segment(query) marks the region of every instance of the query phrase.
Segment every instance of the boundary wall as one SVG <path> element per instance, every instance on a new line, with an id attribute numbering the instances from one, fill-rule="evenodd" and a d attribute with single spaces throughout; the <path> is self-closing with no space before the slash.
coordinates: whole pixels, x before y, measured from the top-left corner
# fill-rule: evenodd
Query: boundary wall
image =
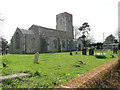
<path id="1" fill-rule="evenodd" d="M 120 67 L 120 57 L 116 58 L 115 59 L 101 65 L 83 74 L 73 79 L 71 79 L 71 80 L 64 83 L 57 87 L 58 88 L 98 88 L 99 84 L 103 82 L 101 81 L 103 81 L 114 71 L 119 67 Z"/>

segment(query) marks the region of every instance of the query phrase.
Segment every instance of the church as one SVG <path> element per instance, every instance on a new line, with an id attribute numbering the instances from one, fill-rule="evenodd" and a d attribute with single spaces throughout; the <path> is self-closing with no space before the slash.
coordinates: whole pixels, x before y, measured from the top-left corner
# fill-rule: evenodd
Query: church
<path id="1" fill-rule="evenodd" d="M 72 15 L 66 12 L 62 13 L 61 13 L 57 15 L 56 16 L 56 29 L 52 29 L 44 27 L 37 25 L 33 25 L 27 30 L 19 28 L 17 28 L 13 36 L 12 37 L 10 45 L 10 53 L 16 54 L 33 53 L 37 52 L 41 53 L 46 52 L 62 52 L 74 50 L 76 49 L 76 43 L 77 42 L 73 41 L 74 36 L 73 34 L 73 30 Z"/>

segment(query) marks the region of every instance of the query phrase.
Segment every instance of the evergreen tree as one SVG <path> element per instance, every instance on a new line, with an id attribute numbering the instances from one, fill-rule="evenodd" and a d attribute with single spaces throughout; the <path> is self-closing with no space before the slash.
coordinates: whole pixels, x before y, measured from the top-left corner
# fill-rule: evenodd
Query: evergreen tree
<path id="1" fill-rule="evenodd" d="M 106 44 L 110 44 L 114 43 L 115 39 L 115 38 L 112 34 L 107 37 L 106 38 L 104 42 Z"/>

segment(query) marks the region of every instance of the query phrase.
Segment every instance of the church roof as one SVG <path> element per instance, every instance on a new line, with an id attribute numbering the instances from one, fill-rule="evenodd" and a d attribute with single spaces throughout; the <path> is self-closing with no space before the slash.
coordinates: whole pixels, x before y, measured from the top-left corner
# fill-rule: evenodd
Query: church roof
<path id="1" fill-rule="evenodd" d="M 31 30 L 19 29 L 22 33 L 23 34 L 33 34 L 35 33 Z"/>
<path id="2" fill-rule="evenodd" d="M 45 28 L 43 29 L 47 30 L 51 31 L 49 30 L 54 31 L 66 33 L 66 31 L 56 30 L 58 29 L 53 29 L 45 27 L 38 25 L 34 25 L 34 23 L 31 27 L 33 26 L 41 28 Z M 29 29 L 30 31 L 30 28 Z"/>

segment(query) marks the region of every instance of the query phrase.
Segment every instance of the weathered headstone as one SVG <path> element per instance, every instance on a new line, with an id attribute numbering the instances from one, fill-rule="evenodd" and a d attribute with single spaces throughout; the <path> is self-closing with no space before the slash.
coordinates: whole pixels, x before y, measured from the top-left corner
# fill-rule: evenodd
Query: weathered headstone
<path id="1" fill-rule="evenodd" d="M 89 49 L 89 55 L 94 55 L 94 50 L 93 49 Z"/>
<path id="2" fill-rule="evenodd" d="M 117 54 L 117 48 L 113 48 L 113 53 Z"/>
<path id="3" fill-rule="evenodd" d="M 72 51 L 70 51 L 70 55 L 72 55 Z"/>
<path id="4" fill-rule="evenodd" d="M 34 59 L 34 63 L 38 63 L 39 53 L 37 52 L 36 51 Z"/>
<path id="5" fill-rule="evenodd" d="M 77 55 L 77 50 L 76 53 Z"/>
<path id="6" fill-rule="evenodd" d="M 82 55 L 87 55 L 87 53 L 86 49 L 82 49 Z"/>

